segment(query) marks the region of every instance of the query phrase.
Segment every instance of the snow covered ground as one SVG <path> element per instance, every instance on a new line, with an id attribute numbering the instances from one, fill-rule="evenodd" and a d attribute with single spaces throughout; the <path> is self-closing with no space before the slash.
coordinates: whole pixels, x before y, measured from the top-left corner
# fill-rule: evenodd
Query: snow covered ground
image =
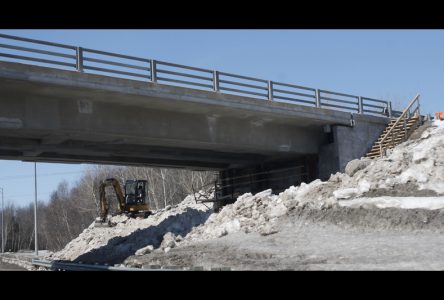
<path id="1" fill-rule="evenodd" d="M 346 201 L 339 201 L 340 206 L 357 208 L 362 207 L 366 207 L 374 206 L 378 208 L 389 208 L 389 207 L 405 209 L 415 209 L 419 208 L 432 210 L 444 208 L 444 197 L 392 197 L 386 196 L 384 197 L 379 197 L 367 198 L 369 197 L 356 198 L 352 200 Z"/>
<path id="2" fill-rule="evenodd" d="M 125 261 L 134 265 L 139 265 L 134 261 L 163 261 L 161 257 L 181 261 L 177 256 L 195 257 L 185 249 L 192 249 L 199 252 L 197 245 L 210 247 L 221 258 L 224 247 L 233 247 L 223 243 L 240 236 L 238 248 L 242 248 L 243 240 L 252 240 L 251 245 L 257 245 L 264 241 L 273 240 L 274 236 L 289 240 L 294 240 L 293 251 L 282 250 L 282 243 L 274 243 L 274 253 L 271 246 L 264 255 L 283 254 L 282 261 L 288 260 L 299 252 L 301 237 L 294 235 L 303 234 L 303 228 L 310 232 L 320 222 L 327 222 L 328 230 L 321 233 L 337 232 L 333 229 L 346 223 L 353 227 L 380 231 L 376 234 L 382 238 L 391 234 L 392 230 L 407 230 L 410 235 L 410 230 L 441 230 L 444 226 L 444 154 L 444 122 L 434 121 L 429 127 L 425 126 L 422 133 L 390 151 L 386 157 L 371 160 L 365 158 L 348 163 L 345 173 L 336 173 L 326 181 L 316 180 L 308 184 L 304 183 L 297 187 L 292 186 L 278 195 L 272 194 L 270 189 L 254 195 L 248 193 L 240 196 L 236 202 L 226 206 L 217 214 L 203 205 L 194 203 L 193 197 L 189 196 L 181 204 L 158 212 L 146 219 L 128 219 L 124 217 L 114 217 L 113 221 L 118 225 L 111 228 L 88 228 L 79 237 L 72 241 L 61 251 L 52 255 L 51 259 L 121 263 Z M 351 235 L 348 239 L 344 237 L 344 243 L 350 245 L 359 245 L 355 232 L 348 229 Z M 295 219 L 301 221 L 308 218 L 307 222 L 298 224 L 299 230 L 291 230 L 283 224 L 295 223 Z M 265 269 L 283 268 L 281 263 L 275 263 Z M 384 247 L 390 248 L 391 239 L 384 240 Z M 413 244 L 415 240 L 412 234 L 409 238 Z M 341 229 L 338 235 L 347 234 Z M 219 251 L 214 250 L 215 245 L 220 247 Z M 387 264 L 392 263 L 390 259 L 383 262 Z M 303 217 L 297 214 L 302 212 Z"/>

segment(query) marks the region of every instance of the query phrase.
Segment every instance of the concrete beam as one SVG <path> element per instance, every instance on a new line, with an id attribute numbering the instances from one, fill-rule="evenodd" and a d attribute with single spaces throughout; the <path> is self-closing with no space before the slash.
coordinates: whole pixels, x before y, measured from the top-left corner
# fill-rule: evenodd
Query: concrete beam
<path id="1" fill-rule="evenodd" d="M 44 161 L 68 161 L 137 164 L 217 169 L 273 160 L 286 159 L 322 152 L 328 136 L 322 131 L 325 125 L 337 128 L 350 125 L 350 113 L 200 90 L 70 71 L 0 61 L 0 157 L 15 159 L 38 159 Z M 368 124 L 387 124 L 387 118 L 364 116 L 354 118 L 364 127 Z M 351 128 L 335 133 L 338 139 L 354 139 L 358 130 Z M 351 155 L 344 156 L 337 162 L 339 168 L 345 160 L 363 151 L 353 150 Z M 336 152 L 341 151 L 340 146 L 335 146 Z"/>

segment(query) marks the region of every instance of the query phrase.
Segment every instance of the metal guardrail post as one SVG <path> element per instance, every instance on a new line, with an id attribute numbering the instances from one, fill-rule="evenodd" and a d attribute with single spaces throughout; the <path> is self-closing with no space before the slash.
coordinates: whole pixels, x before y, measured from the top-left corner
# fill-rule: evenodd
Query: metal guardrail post
<path id="1" fill-rule="evenodd" d="M 80 72 L 83 72 L 83 51 L 82 47 L 77 47 L 76 50 L 76 70 Z"/>
<path id="2" fill-rule="evenodd" d="M 316 103 L 316 107 L 319 108 L 321 107 L 321 101 L 320 90 L 318 89 L 316 89 L 315 95 Z"/>
<path id="3" fill-rule="evenodd" d="M 392 118 L 392 105 L 391 101 L 387 101 L 388 117 L 391 118 Z"/>
<path id="4" fill-rule="evenodd" d="M 213 72 L 213 90 L 217 92 L 219 91 L 219 72 L 215 70 Z"/>
<path id="5" fill-rule="evenodd" d="M 150 77 L 152 82 L 157 82 L 157 65 L 156 61 L 152 59 L 150 62 L 150 70 L 151 72 Z"/>
<path id="6" fill-rule="evenodd" d="M 273 82 L 269 80 L 268 83 L 268 99 L 269 101 L 273 101 Z"/>
<path id="7" fill-rule="evenodd" d="M 363 114 L 363 101 L 361 96 L 358 96 L 358 112 L 359 114 Z"/>

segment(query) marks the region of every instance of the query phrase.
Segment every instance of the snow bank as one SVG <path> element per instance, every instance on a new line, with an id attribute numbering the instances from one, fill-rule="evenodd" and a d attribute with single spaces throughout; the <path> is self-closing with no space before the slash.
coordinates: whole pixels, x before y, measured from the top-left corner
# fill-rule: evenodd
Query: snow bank
<path id="1" fill-rule="evenodd" d="M 219 213 L 211 215 L 205 224 L 195 228 L 185 238 L 184 242 L 216 238 L 239 231 L 250 232 L 254 231 L 266 234 L 270 232 L 270 226 L 273 226 L 278 217 L 287 213 L 287 208 L 277 196 L 272 194 L 270 189 L 253 196 L 250 192 L 239 197 L 235 203 L 225 206 Z"/>
<path id="2" fill-rule="evenodd" d="M 407 185 L 416 186 L 418 191 L 423 190 L 431 190 L 438 194 L 444 194 L 444 122 L 436 121 L 424 131 L 419 139 L 413 140 L 409 140 L 397 146 L 389 153 L 387 157 L 374 159 L 367 167 L 359 170 L 352 176 L 345 174 L 336 174 L 336 179 L 340 185 L 334 194 L 337 200 L 357 197 L 361 196 L 367 190 L 391 189 L 398 185 Z M 363 185 L 362 180 L 368 181 Z M 356 188 L 360 190 L 346 190 Z"/>
<path id="3" fill-rule="evenodd" d="M 132 219 L 123 215 L 119 215 L 111 218 L 111 222 L 115 223 L 116 227 L 94 227 L 94 222 L 76 238 L 66 245 L 64 249 L 49 256 L 48 258 L 66 260 L 74 260 L 86 253 L 97 252 L 96 256 L 105 255 L 112 250 L 112 255 L 115 256 L 135 253 L 138 249 L 146 248 L 141 251 L 151 251 L 154 247 L 163 249 L 167 247 L 174 247 L 171 240 L 175 239 L 180 240 L 195 226 L 204 223 L 213 210 L 209 207 L 195 203 L 194 197 L 191 195 L 185 198 L 184 201 L 175 206 L 169 207 L 156 211 L 146 219 L 138 218 Z"/>

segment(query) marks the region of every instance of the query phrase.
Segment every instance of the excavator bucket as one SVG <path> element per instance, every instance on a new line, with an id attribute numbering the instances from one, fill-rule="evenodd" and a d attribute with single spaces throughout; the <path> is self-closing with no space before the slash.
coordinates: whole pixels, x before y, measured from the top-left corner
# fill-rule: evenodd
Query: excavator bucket
<path id="1" fill-rule="evenodd" d="M 96 218 L 94 224 L 94 228 L 98 228 L 113 227 L 117 225 L 112 222 L 111 221 L 110 217 L 109 216 L 104 220 L 103 218 L 99 217 Z"/>

